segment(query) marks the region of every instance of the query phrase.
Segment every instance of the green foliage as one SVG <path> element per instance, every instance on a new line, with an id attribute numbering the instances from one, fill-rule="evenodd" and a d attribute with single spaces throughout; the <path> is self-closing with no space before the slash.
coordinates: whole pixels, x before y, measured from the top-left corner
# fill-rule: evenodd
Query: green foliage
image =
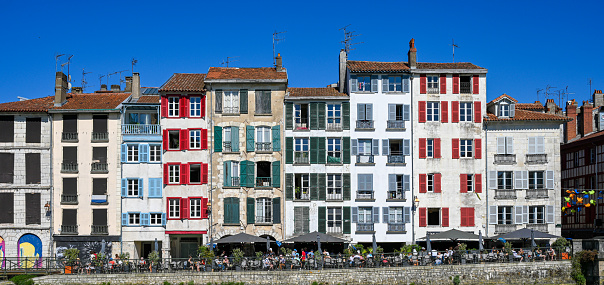
<path id="1" fill-rule="evenodd" d="M 571 277 L 575 282 L 578 285 L 584 285 L 586 284 L 586 280 L 581 269 L 580 257 L 580 253 L 578 253 L 573 256 L 571 263 L 572 261 L 571 274 L 570 272 Z"/>
<path id="2" fill-rule="evenodd" d="M 513 254 L 512 253 L 512 246 L 510 242 L 506 242 L 504 245 L 503 249 L 505 253 L 507 253 L 509 255 Z"/>
<path id="3" fill-rule="evenodd" d="M 286 247 L 281 247 L 280 250 L 281 254 L 286 255 L 286 256 L 288 255 L 292 255 L 290 254 L 294 251 L 292 249 L 284 248 Z"/>
<path id="4" fill-rule="evenodd" d="M 322 252 L 317 250 L 317 251 L 314 252 L 314 255 L 316 259 L 320 259 L 321 255 L 322 257 Z"/>
<path id="5" fill-rule="evenodd" d="M 123 263 L 127 265 L 128 264 L 130 263 L 129 258 L 130 260 L 130 254 L 128 252 L 124 252 L 124 253 L 119 254 L 120 261 L 121 259 Z"/>
<path id="6" fill-rule="evenodd" d="M 98 253 L 95 258 L 94 263 L 95 267 L 100 268 L 102 267 L 105 260 L 106 260 L 106 256 L 102 253 Z"/>
<path id="7" fill-rule="evenodd" d="M 570 242 L 565 238 L 561 237 L 557 239 L 556 240 L 552 245 L 557 252 L 560 253 L 564 252 L 566 248 L 566 247 L 570 246 Z"/>
<path id="8" fill-rule="evenodd" d="M 31 279 L 37 276 L 31 275 L 19 275 L 9 279 L 16 285 L 33 285 L 34 283 L 35 282 Z"/>
<path id="9" fill-rule="evenodd" d="M 185 285 L 185 283 L 183 282 L 181 282 L 177 285 Z"/>
<path id="10" fill-rule="evenodd" d="M 64 251 L 64 255 L 66 259 L 68 265 L 73 265 L 79 256 L 80 250 L 76 248 L 71 248 Z"/>
<path id="11" fill-rule="evenodd" d="M 194 280 L 193 282 L 192 280 L 188 282 L 187 285 L 195 285 Z"/>
<path id="12" fill-rule="evenodd" d="M 239 248 L 237 248 L 232 251 L 233 258 L 234 257 L 235 264 L 240 264 L 243 258 L 244 254 L 244 252 Z"/>
<path id="13" fill-rule="evenodd" d="M 456 275 L 453 279 L 453 284 L 455 285 L 459 285 L 461 282 L 459 275 Z"/>
<path id="14" fill-rule="evenodd" d="M 256 260 L 262 260 L 263 253 L 261 252 L 255 252 L 256 258 Z"/>
<path id="15" fill-rule="evenodd" d="M 198 257 L 204 258 L 206 259 L 210 259 L 214 257 L 214 252 L 207 247 L 208 246 L 199 246 L 198 251 Z"/>
<path id="16" fill-rule="evenodd" d="M 402 246 L 399 250 L 395 249 L 394 252 L 397 253 L 410 253 L 414 250 L 412 249 L 416 249 L 416 251 L 420 251 L 421 249 L 422 248 L 418 245 L 414 244 L 409 244 L 411 245 L 406 245 Z M 379 251 L 379 246 L 378 248 L 378 253 Z"/>
<path id="17" fill-rule="evenodd" d="M 172 285 L 170 282 L 166 281 L 165 282 L 164 280 L 163 285 Z"/>
<path id="18" fill-rule="evenodd" d="M 152 263 L 157 264 L 157 263 L 159 260 L 160 259 L 159 252 L 155 251 L 152 251 L 148 256 L 148 258 Z"/>
<path id="19" fill-rule="evenodd" d="M 101 285 L 111 285 L 111 283 L 109 282 L 102 282 Z"/>

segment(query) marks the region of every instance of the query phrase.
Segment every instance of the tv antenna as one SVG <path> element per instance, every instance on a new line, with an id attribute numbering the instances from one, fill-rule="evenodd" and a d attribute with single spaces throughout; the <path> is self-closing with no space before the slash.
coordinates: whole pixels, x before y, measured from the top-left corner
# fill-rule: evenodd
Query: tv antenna
<path id="1" fill-rule="evenodd" d="M 110 76 L 120 73 L 118 72 L 114 72 L 112 73 L 108 73 L 107 76 L 107 80 L 106 78 L 107 84 L 108 88 L 109 86 L 109 82 Z"/>
<path id="2" fill-rule="evenodd" d="M 82 78 L 81 82 L 82 88 L 82 93 L 84 93 L 85 87 L 86 89 L 88 83 L 85 79 L 86 74 L 89 74 L 93 72 L 85 72 L 85 70 L 83 67 L 82 72 Z"/>
<path id="3" fill-rule="evenodd" d="M 68 73 L 67 71 L 68 75 L 67 73 L 68 78 L 68 82 L 71 82 L 70 69 L 70 61 L 73 56 L 74 55 L 69 55 L 68 60 L 67 58 L 67 62 L 61 64 L 61 72 L 63 72 L 63 68 L 66 64 L 67 65 Z"/>
<path id="4" fill-rule="evenodd" d="M 120 89 L 121 87 L 121 83 L 124 82 L 126 82 L 121 79 L 121 75 L 123 72 L 127 72 L 127 70 L 124 70 L 120 71 L 115 72 L 119 74 L 119 79 Z"/>
<path id="5" fill-rule="evenodd" d="M 348 55 L 350 51 L 355 50 L 352 46 L 355 45 L 364 43 L 365 42 L 353 43 L 352 44 L 352 40 L 357 37 L 361 35 L 359 34 L 355 34 L 355 31 L 348 31 L 347 29 L 351 24 L 339 29 L 344 31 L 345 38 L 342 42 L 345 46 L 345 51 L 347 55 Z"/>
<path id="6" fill-rule="evenodd" d="M 226 65 L 226 67 L 229 67 L 229 63 L 231 63 L 235 61 L 239 61 L 238 60 L 233 58 L 237 58 L 240 56 L 236 56 L 234 57 L 227 57 L 227 59 L 220 64 L 222 65 Z"/>
<path id="7" fill-rule="evenodd" d="M 133 70 L 134 66 L 138 63 L 138 60 L 133 57 L 131 60 L 131 65 L 132 73 L 133 75 Z"/>
<path id="8" fill-rule="evenodd" d="M 449 46 L 452 46 L 452 50 L 453 62 L 455 62 L 454 58 L 455 50 L 456 46 L 458 48 L 460 47 L 454 43 L 454 39 L 452 39 L 452 44 Z"/>
<path id="9" fill-rule="evenodd" d="M 56 54 L 55 57 L 55 72 L 59 71 L 58 70 L 58 64 L 60 57 L 65 56 L 65 54 Z"/>
<path id="10" fill-rule="evenodd" d="M 592 93 L 592 78 L 589 78 L 588 81 L 589 87 L 590 85 L 590 92 L 589 94 L 591 97 Z"/>
<path id="11" fill-rule="evenodd" d="M 275 31 L 273 34 L 273 65 L 276 66 L 275 51 L 275 45 L 278 44 L 279 41 L 283 41 L 285 39 L 283 38 L 279 38 L 279 34 L 283 34 L 287 32 L 288 31 L 279 32 Z"/>
<path id="12" fill-rule="evenodd" d="M 106 76 L 104 75 L 99 75 L 99 90 L 101 88 L 102 84 L 102 78 Z"/>
<path id="13" fill-rule="evenodd" d="M 569 93 L 568 90 L 568 86 L 566 86 L 564 90 L 564 93 L 563 91 L 560 98 L 559 96 L 559 106 L 561 102 L 561 98 L 564 98 L 565 95 L 566 97 L 565 101 L 568 101 L 568 95 L 572 95 L 576 93 L 572 92 L 574 93 Z"/>
<path id="14" fill-rule="evenodd" d="M 545 89 L 541 89 L 537 88 L 536 90 L 537 96 L 537 100 L 540 100 L 539 97 L 540 99 L 539 94 Z"/>

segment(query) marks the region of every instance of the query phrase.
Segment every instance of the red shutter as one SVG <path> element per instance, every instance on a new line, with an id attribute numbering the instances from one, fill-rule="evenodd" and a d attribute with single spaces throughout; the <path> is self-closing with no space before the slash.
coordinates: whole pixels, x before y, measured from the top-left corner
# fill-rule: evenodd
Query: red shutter
<path id="1" fill-rule="evenodd" d="M 443 123 L 447 123 L 448 121 L 448 101 L 441 101 L 441 122 Z"/>
<path id="2" fill-rule="evenodd" d="M 161 117 L 168 117 L 168 101 L 167 97 L 163 97 L 162 95 L 161 100 Z"/>
<path id="3" fill-rule="evenodd" d="M 180 150 L 187 150 L 189 147 L 189 131 L 186 129 L 181 129 L 180 132 Z"/>
<path id="4" fill-rule="evenodd" d="M 419 177 L 420 178 L 419 183 L 419 193 L 426 193 L 427 191 L 426 192 L 427 179 L 427 175 L 425 174 L 420 174 Z"/>
<path id="5" fill-rule="evenodd" d="M 459 159 L 459 140 L 458 138 L 454 138 L 453 140 L 452 138 L 452 158 L 455 159 Z"/>
<path id="6" fill-rule="evenodd" d="M 439 82 L 440 84 L 440 94 L 446 94 L 446 74 L 442 74 L 441 73 Z"/>
<path id="7" fill-rule="evenodd" d="M 442 213 L 442 219 L 441 226 L 444 227 L 449 227 L 449 208 L 443 208 L 441 209 Z"/>
<path id="8" fill-rule="evenodd" d="M 188 184 L 189 182 L 189 165 L 187 164 L 181 164 L 180 167 L 180 175 L 181 179 L 180 184 Z"/>
<path id="9" fill-rule="evenodd" d="M 420 101 L 418 102 L 419 118 L 419 122 L 421 123 L 425 123 L 426 121 L 426 101 Z"/>
<path id="10" fill-rule="evenodd" d="M 482 149 L 481 143 L 481 139 L 476 139 L 474 140 L 475 148 L 475 152 L 474 154 L 476 159 L 481 159 L 482 155 L 481 149 Z"/>
<path id="11" fill-rule="evenodd" d="M 208 182 L 208 164 L 203 164 L 202 162 L 201 167 L 202 168 L 201 171 L 202 175 L 201 179 L 201 183 L 203 184 L 207 184 Z"/>
<path id="12" fill-rule="evenodd" d="M 163 138 L 162 136 L 163 144 L 163 148 L 164 150 L 168 150 L 169 148 L 169 142 L 168 144 L 169 135 L 168 130 L 163 130 Z"/>
<path id="13" fill-rule="evenodd" d="M 477 193 L 482 193 L 482 175 L 480 174 L 475 174 L 474 179 L 475 184 L 474 187 L 474 191 Z"/>
<path id="14" fill-rule="evenodd" d="M 207 129 L 201 129 L 201 149 L 208 149 L 208 134 Z"/>
<path id="15" fill-rule="evenodd" d="M 419 209 L 419 226 L 422 227 L 426 227 L 427 225 L 427 209 L 422 207 L 420 208 Z"/>
<path id="16" fill-rule="evenodd" d="M 474 122 L 477 123 L 481 123 L 481 117 L 482 119 L 481 110 L 481 102 L 479 101 L 475 101 L 474 104 Z"/>
<path id="17" fill-rule="evenodd" d="M 441 193 L 441 180 L 442 174 L 440 173 L 435 173 L 434 176 L 434 192 L 437 193 Z"/>
<path id="18" fill-rule="evenodd" d="M 426 138 L 420 138 L 419 141 L 419 158 L 426 158 Z"/>
<path id="19" fill-rule="evenodd" d="M 471 208 L 467 208 L 467 213 L 466 211 L 467 219 L 468 226 L 472 227 L 475 226 L 475 217 L 474 219 L 475 210 L 472 206 Z"/>
<path id="20" fill-rule="evenodd" d="M 189 203 L 190 203 L 188 198 L 181 198 L 181 202 L 180 200 L 181 206 L 181 219 L 188 219 L 189 217 L 190 212 L 189 211 Z"/>
<path id="21" fill-rule="evenodd" d="M 479 94 L 479 77 L 478 75 L 474 75 L 473 78 L 473 94 Z"/>
<path id="22" fill-rule="evenodd" d="M 179 101 L 180 113 L 180 117 L 186 118 L 189 117 L 189 101 L 188 97 L 182 96 Z"/>
<path id="23" fill-rule="evenodd" d="M 201 117 L 205 117 L 206 115 L 206 96 L 202 96 L 201 99 L 201 109 L 200 111 Z"/>
<path id="24" fill-rule="evenodd" d="M 453 74 L 453 94 L 459 94 L 459 74 Z"/>
<path id="25" fill-rule="evenodd" d="M 467 174 L 460 174 L 460 193 L 467 193 Z"/>
<path id="26" fill-rule="evenodd" d="M 201 198 L 201 217 L 202 219 L 206 219 L 208 218 L 207 207 L 208 202 L 208 198 Z"/>
<path id="27" fill-rule="evenodd" d="M 454 123 L 458 123 L 459 121 L 459 101 L 452 101 L 452 115 L 451 122 Z"/>
<path id="28" fill-rule="evenodd" d="M 163 175 L 163 184 L 167 185 L 168 183 L 169 185 L 169 171 L 168 167 L 170 167 L 166 164 L 164 164 L 163 167 L 164 172 Z"/>
<path id="29" fill-rule="evenodd" d="M 460 208 L 460 226 L 462 227 L 466 227 L 467 225 L 467 213 L 466 208 Z"/>
<path id="30" fill-rule="evenodd" d="M 441 158 L 441 139 L 439 138 L 435 138 L 434 141 L 434 158 Z"/>
<path id="31" fill-rule="evenodd" d="M 426 74 L 421 74 L 420 77 L 420 94 L 426 94 L 427 92 L 427 81 Z"/>

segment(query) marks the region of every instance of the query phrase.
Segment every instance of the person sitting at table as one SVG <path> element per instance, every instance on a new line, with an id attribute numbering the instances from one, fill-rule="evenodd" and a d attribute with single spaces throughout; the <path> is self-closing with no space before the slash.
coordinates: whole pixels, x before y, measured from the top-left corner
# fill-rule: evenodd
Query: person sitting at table
<path id="1" fill-rule="evenodd" d="M 223 259 L 223 264 L 226 269 L 228 269 L 230 265 L 230 260 L 229 262 L 228 256 L 225 255 Z"/>
<path id="2" fill-rule="evenodd" d="M 518 253 L 517 251 L 513 250 L 512 251 L 513 256 L 515 259 L 519 259 L 520 262 L 524 261 L 523 260 L 523 256 Z"/>
<path id="3" fill-rule="evenodd" d="M 434 262 L 435 264 L 436 265 L 442 265 L 443 263 L 443 254 L 439 252 L 436 254 L 436 258 Z"/>

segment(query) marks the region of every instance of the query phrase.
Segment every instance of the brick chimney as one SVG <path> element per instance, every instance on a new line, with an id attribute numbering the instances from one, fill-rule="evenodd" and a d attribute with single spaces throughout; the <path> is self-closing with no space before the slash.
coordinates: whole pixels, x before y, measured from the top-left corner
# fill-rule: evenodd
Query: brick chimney
<path id="1" fill-rule="evenodd" d="M 100 91 L 107 91 L 107 85 L 106 84 L 102 84 L 101 87 Z"/>
<path id="2" fill-rule="evenodd" d="M 546 107 L 546 113 L 551 114 L 556 114 L 558 107 L 554 101 L 554 99 L 547 99 L 545 107 Z"/>
<path id="3" fill-rule="evenodd" d="M 68 86 L 67 77 L 63 72 L 56 72 L 55 83 L 55 94 L 54 105 L 57 107 L 61 106 L 65 103 Z"/>
<path id="4" fill-rule="evenodd" d="M 282 64 L 282 58 L 280 54 L 279 52 L 276 58 L 276 70 L 277 72 L 281 72 L 283 71 Z"/>
<path id="5" fill-rule="evenodd" d="M 577 133 L 577 116 L 576 112 L 577 106 L 576 102 L 574 100 L 567 102 L 566 109 L 566 116 L 572 119 L 571 121 L 566 122 L 565 131 L 566 131 L 566 135 L 565 142 L 567 142 L 575 138 Z"/>
<path id="6" fill-rule="evenodd" d="M 83 92 L 83 87 L 72 87 L 71 92 L 71 93 L 80 94 Z"/>
<path id="7" fill-rule="evenodd" d="M 415 40 L 412 38 L 409 43 L 409 46 L 410 48 L 408 52 L 408 63 L 410 68 L 412 69 L 416 69 L 417 65 L 417 51 L 414 44 Z"/>
<path id="8" fill-rule="evenodd" d="M 600 106 L 604 106 L 604 95 L 602 92 L 602 90 L 594 90 L 593 96 L 594 108 L 599 108 Z"/>
<path id="9" fill-rule="evenodd" d="M 124 92 L 132 92 L 132 76 L 126 76 L 125 79 L 125 83 L 126 83 L 125 87 Z"/>
<path id="10" fill-rule="evenodd" d="M 132 100 L 135 101 L 139 99 L 140 97 L 141 88 L 140 83 L 140 76 L 138 72 L 134 73 L 133 74 L 132 79 L 132 83 L 131 88 L 132 88 L 131 92 L 132 96 Z"/>
<path id="11" fill-rule="evenodd" d="M 590 133 L 593 132 L 593 105 L 588 101 L 583 101 L 583 105 L 581 107 L 582 122 L 581 131 L 582 136 L 585 136 Z"/>
<path id="12" fill-rule="evenodd" d="M 119 85 L 111 85 L 111 91 L 114 92 L 121 92 L 121 86 Z"/>
<path id="13" fill-rule="evenodd" d="M 338 84 L 339 88 L 339 92 L 344 93 L 346 88 L 345 89 L 346 84 L 346 80 L 347 60 L 347 54 L 345 50 L 343 49 L 342 48 L 339 54 L 339 82 Z"/>

